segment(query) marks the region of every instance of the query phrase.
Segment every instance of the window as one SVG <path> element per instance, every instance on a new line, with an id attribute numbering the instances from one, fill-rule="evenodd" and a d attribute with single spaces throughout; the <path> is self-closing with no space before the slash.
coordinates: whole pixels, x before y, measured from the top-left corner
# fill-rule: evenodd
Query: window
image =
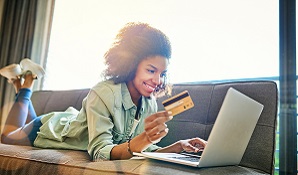
<path id="1" fill-rule="evenodd" d="M 211 1 L 193 0 L 184 1 L 180 0 L 153 0 L 149 1 L 141 0 L 137 1 L 131 0 L 122 1 L 112 0 L 107 1 L 89 0 L 56 0 L 47 67 L 47 75 L 45 79 L 44 89 L 67 89 L 92 87 L 95 83 L 101 80 L 100 74 L 103 69 L 103 56 L 111 44 L 113 39 L 120 28 L 127 22 L 136 21 L 146 22 L 167 34 L 172 43 L 173 53 L 169 70 L 171 83 L 198 81 L 203 81 L 227 79 L 265 77 L 277 76 L 279 72 L 278 63 L 278 3 L 270 0 L 245 0 L 241 1 L 235 0 L 228 0 L 224 1 L 218 0 Z"/>

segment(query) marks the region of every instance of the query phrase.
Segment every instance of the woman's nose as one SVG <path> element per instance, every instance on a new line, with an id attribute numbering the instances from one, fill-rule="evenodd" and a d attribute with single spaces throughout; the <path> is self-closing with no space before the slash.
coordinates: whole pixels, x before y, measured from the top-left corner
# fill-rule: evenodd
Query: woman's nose
<path id="1" fill-rule="evenodd" d="M 157 85 L 159 85 L 161 83 L 161 79 L 159 75 L 155 75 L 153 79 L 153 82 Z"/>

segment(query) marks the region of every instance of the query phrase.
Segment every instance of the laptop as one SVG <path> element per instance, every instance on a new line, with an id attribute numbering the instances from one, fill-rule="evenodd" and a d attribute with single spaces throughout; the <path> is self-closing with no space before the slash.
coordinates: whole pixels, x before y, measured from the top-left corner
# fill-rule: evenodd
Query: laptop
<path id="1" fill-rule="evenodd" d="M 238 165 L 242 158 L 252 134 L 263 109 L 264 106 L 260 103 L 231 87 L 228 90 L 211 132 L 208 139 L 208 143 L 200 156 L 186 153 L 166 153 L 148 152 L 134 153 L 134 155 L 154 159 L 176 163 L 186 165 L 197 167 L 212 167 L 217 166 Z"/>

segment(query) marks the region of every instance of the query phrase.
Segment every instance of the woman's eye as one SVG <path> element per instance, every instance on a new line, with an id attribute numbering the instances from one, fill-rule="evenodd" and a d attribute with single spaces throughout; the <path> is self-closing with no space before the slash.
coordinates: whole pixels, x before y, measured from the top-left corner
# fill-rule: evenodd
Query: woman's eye
<path id="1" fill-rule="evenodd" d="M 161 75 L 160 73 L 160 77 L 163 77 L 161 78 L 166 77 L 166 73 L 162 73 Z"/>
<path id="2" fill-rule="evenodd" d="M 148 70 L 150 69 L 146 70 L 150 73 L 154 74 L 156 72 L 153 70 Z"/>

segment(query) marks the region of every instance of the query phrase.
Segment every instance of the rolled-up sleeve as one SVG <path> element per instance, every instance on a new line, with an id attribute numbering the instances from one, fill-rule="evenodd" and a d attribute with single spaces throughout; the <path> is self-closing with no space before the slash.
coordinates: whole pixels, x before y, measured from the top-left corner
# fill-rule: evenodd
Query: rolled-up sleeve
<path id="1" fill-rule="evenodd" d="M 91 90 L 86 101 L 86 109 L 88 129 L 89 139 L 89 143 L 87 149 L 89 154 L 95 162 L 100 159 L 110 160 L 110 153 L 115 144 L 113 144 L 112 135 L 112 130 L 114 126 L 113 122 L 110 116 L 113 115 L 114 101 L 114 97 L 111 91 L 107 88 L 103 88 L 102 94 L 100 97 L 95 91 Z M 108 98 L 103 97 L 108 95 Z"/>

